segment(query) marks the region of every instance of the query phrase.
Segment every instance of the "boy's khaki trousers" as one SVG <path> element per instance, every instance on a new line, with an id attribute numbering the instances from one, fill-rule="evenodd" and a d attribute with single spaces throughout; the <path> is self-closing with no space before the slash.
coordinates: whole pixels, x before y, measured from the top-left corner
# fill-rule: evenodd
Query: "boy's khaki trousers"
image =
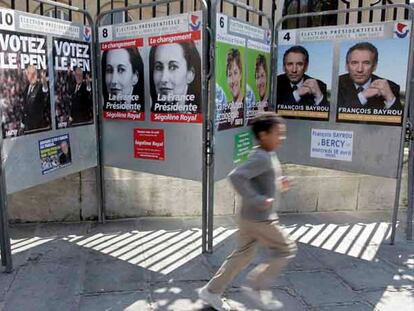
<path id="1" fill-rule="evenodd" d="M 254 289 L 264 289 L 270 286 L 271 281 L 275 278 L 283 267 L 287 264 L 289 260 L 295 256 L 297 250 L 295 242 L 289 238 L 279 225 L 278 220 L 260 221 L 254 221 L 243 219 L 239 219 L 238 246 L 226 259 L 220 268 L 206 286 L 209 291 L 216 294 L 222 294 L 232 279 L 251 262 L 255 254 L 257 243 L 267 248 L 271 253 L 269 259 L 264 263 L 260 264 L 251 271 L 248 276 L 248 285 Z"/>

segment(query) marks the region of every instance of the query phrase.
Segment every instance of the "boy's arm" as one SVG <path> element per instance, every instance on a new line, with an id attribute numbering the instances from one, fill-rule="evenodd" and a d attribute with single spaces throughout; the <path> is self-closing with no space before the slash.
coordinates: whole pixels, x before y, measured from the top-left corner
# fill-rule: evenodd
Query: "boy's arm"
<path id="1" fill-rule="evenodd" d="M 269 198 L 266 196 L 259 193 L 252 187 L 251 183 L 251 179 L 255 177 L 260 175 L 271 168 L 271 162 L 269 157 L 267 157 L 263 154 L 255 152 L 245 163 L 240 166 L 236 168 L 229 174 L 229 178 L 236 191 L 246 200 L 251 204 L 255 206 L 265 208 L 270 206 L 266 202 Z"/>

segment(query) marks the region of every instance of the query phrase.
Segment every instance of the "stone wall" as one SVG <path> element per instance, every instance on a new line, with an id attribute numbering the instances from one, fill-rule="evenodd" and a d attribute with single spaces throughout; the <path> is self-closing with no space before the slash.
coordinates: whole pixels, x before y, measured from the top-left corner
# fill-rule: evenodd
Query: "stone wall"
<path id="1" fill-rule="evenodd" d="M 296 165 L 284 165 L 284 173 L 294 179 L 294 186 L 291 191 L 283 195 L 281 212 L 312 212 L 366 210 L 384 210 L 393 208 L 396 181 L 392 179 Z M 201 215 L 201 183 L 181 179 L 134 172 L 121 169 L 105 168 L 106 216 L 111 219 L 146 216 L 188 216 Z M 97 219 L 95 170 L 91 169 L 45 184 L 41 185 L 10 195 L 8 199 L 9 205 L 9 217 L 12 222 L 56 221 L 76 221 Z M 215 183 L 215 215 L 233 214 L 237 209 L 240 200 L 226 179 Z M 400 200 L 400 205 L 403 209 L 407 204 L 406 168 L 404 170 Z"/>

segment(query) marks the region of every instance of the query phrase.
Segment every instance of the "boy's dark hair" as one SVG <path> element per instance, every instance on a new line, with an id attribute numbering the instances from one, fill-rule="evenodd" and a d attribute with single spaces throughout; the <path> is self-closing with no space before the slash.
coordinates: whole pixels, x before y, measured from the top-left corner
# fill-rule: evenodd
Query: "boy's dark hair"
<path id="1" fill-rule="evenodd" d="M 252 124 L 252 131 L 257 139 L 259 139 L 259 133 L 262 132 L 269 132 L 274 126 L 283 125 L 285 124 L 284 120 L 274 112 L 267 111 L 269 112 L 263 112 L 259 114 L 253 119 Z"/>

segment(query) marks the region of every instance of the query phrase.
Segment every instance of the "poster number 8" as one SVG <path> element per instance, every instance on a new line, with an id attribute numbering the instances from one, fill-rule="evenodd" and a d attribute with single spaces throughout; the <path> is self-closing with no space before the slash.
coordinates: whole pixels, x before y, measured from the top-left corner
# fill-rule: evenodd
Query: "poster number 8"
<path id="1" fill-rule="evenodd" d="M 112 28 L 110 27 L 105 27 L 100 29 L 100 41 L 111 41 L 112 39 Z"/>

